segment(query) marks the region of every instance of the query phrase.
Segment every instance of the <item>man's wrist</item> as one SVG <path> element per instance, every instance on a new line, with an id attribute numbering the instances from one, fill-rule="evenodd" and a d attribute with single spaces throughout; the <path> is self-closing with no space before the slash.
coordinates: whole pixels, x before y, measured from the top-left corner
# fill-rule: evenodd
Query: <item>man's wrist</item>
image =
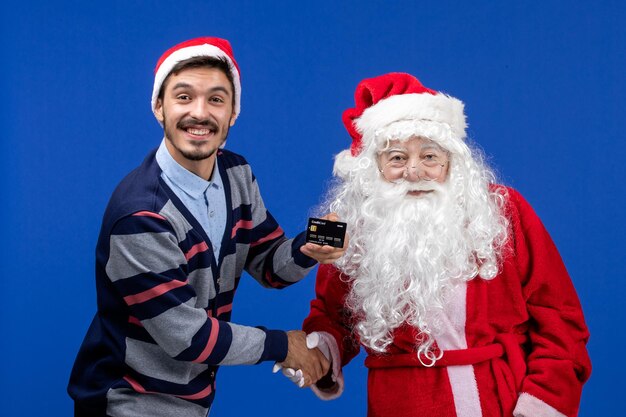
<path id="1" fill-rule="evenodd" d="M 282 362 L 286 359 L 288 352 L 288 340 L 287 333 L 282 330 L 268 330 L 263 327 L 258 327 L 265 331 L 266 335 L 263 355 L 259 362 L 266 361 Z"/>
<path id="2" fill-rule="evenodd" d="M 316 265 L 317 261 L 301 252 L 300 248 L 306 243 L 306 232 L 302 232 L 292 239 L 292 254 L 295 264 L 303 268 L 310 268 Z"/>

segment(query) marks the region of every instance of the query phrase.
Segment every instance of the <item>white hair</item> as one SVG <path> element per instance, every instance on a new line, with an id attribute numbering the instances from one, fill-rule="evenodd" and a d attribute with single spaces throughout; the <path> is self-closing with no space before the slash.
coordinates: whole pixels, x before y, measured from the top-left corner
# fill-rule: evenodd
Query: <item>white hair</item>
<path id="1" fill-rule="evenodd" d="M 455 283 L 471 280 L 477 276 L 485 280 L 494 279 L 501 265 L 504 245 L 507 238 L 508 222 L 503 212 L 505 197 L 504 187 L 495 187 L 495 177 L 478 151 L 472 150 L 461 140 L 455 139 L 447 124 L 418 121 L 403 121 L 394 124 L 363 143 L 369 143 L 358 156 L 352 157 L 349 170 L 334 170 L 340 180 L 331 190 L 325 208 L 337 213 L 342 221 L 347 223 L 350 242 L 345 254 L 335 264 L 352 286 L 345 303 L 355 319 L 355 330 L 364 345 L 377 352 L 384 352 L 393 340 L 393 331 L 405 323 L 419 329 L 416 345 L 419 358 L 426 357 L 430 366 L 439 358 L 432 347 L 438 327 L 437 318 L 446 302 L 446 295 Z M 377 166 L 378 152 L 392 140 L 406 140 L 417 136 L 433 140 L 448 151 L 450 160 L 447 180 L 442 184 L 432 181 L 421 181 L 414 183 L 391 184 L 382 179 Z M 406 196 L 409 190 L 433 190 L 418 197 Z"/>

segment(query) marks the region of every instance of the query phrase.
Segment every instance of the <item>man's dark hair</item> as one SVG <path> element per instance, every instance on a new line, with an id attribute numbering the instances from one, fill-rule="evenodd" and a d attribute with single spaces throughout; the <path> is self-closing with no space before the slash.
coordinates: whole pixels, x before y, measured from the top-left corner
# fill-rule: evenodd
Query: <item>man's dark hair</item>
<path id="1" fill-rule="evenodd" d="M 176 75 L 184 70 L 192 68 L 215 68 L 221 70 L 226 76 L 231 86 L 232 93 L 233 109 L 235 106 L 236 97 L 232 69 L 231 65 L 227 59 L 223 57 L 217 57 L 197 56 L 199 57 L 194 57 L 181 61 L 174 66 L 161 85 L 158 96 L 158 99 L 163 99 L 165 87 L 169 79 L 172 74 Z"/>

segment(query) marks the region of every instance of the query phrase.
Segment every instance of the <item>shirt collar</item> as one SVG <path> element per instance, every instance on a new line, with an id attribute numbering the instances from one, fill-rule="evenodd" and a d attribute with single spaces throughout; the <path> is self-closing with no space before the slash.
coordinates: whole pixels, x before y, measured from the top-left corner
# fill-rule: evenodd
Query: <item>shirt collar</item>
<path id="1" fill-rule="evenodd" d="M 220 190 L 223 186 L 219 172 L 217 158 L 215 160 L 215 166 L 213 170 L 211 181 L 207 181 L 184 168 L 179 163 L 174 160 L 166 146 L 165 139 L 163 139 L 156 153 L 156 159 L 158 164 L 168 179 L 188 195 L 195 199 L 199 198 L 206 192 L 209 186 Z"/>

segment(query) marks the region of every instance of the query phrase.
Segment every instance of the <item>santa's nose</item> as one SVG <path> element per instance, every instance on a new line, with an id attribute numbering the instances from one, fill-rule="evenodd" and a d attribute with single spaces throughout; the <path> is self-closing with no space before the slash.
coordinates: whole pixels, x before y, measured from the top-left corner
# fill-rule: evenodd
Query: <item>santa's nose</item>
<path id="1" fill-rule="evenodd" d="M 405 180 L 412 182 L 416 182 L 421 180 L 421 176 L 422 174 L 419 165 L 413 166 L 407 165 L 406 168 L 404 178 L 405 176 Z"/>

